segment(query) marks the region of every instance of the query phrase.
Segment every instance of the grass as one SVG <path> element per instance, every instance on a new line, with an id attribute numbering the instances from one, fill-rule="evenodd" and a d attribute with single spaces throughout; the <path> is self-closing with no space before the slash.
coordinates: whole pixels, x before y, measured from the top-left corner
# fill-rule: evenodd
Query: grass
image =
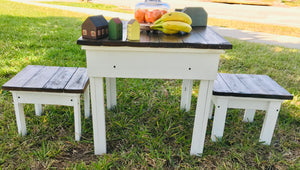
<path id="1" fill-rule="evenodd" d="M 285 26 L 281 26 L 269 24 L 264 24 L 248 22 L 243 21 L 231 20 L 212 18 L 208 18 L 208 25 L 212 25 L 216 26 L 232 28 L 257 32 L 262 32 L 280 35 L 282 35 L 300 37 L 300 28 L 291 27 Z M 57 2 L 53 1 L 55 2 L 40 2 L 42 3 L 46 3 L 58 5 L 72 6 L 90 8 L 105 10 L 111 10 L 117 12 L 124 12 L 124 10 L 123 10 L 118 7 L 111 5 L 107 5 L 92 3 L 81 3 L 61 2 Z M 134 14 L 133 13 L 135 12 L 132 10 L 126 10 L 125 12 Z"/>
<path id="2" fill-rule="evenodd" d="M 275 130 L 271 146 L 261 145 L 258 140 L 265 112 L 258 112 L 253 123 L 242 123 L 242 111 L 234 109 L 229 110 L 226 121 L 224 136 L 220 142 L 214 143 L 210 141 L 210 133 L 213 123 L 209 119 L 203 157 L 195 157 L 189 155 L 198 86 L 199 82 L 195 82 L 193 93 L 191 111 L 186 113 L 179 110 L 181 84 L 181 80 L 117 79 L 118 93 L 118 105 L 115 110 L 106 112 L 107 144 L 108 153 L 97 157 L 93 153 L 93 146 L 92 123 L 91 119 L 84 119 L 82 113 L 82 139 L 79 143 L 74 140 L 74 130 L 73 109 L 69 107 L 55 106 L 45 106 L 42 116 L 35 116 L 33 105 L 26 105 L 25 111 L 28 134 L 24 137 L 18 136 L 11 93 L 7 91 L 1 91 L 0 100 L 0 169 L 48 169 L 53 168 L 64 169 L 175 169 L 295 169 L 299 169 L 300 165 L 299 155 L 300 151 L 300 84 L 300 51 L 276 46 L 263 45 L 231 39 L 227 39 L 233 44 L 233 48 L 221 56 L 219 71 L 229 73 L 267 74 L 294 95 L 294 100 L 283 102 Z M 80 27 L 86 15 L 47 8 L 33 6 L 0 0 L 0 25 L 1 29 L 0 40 L 1 49 L 0 54 L 0 86 L 29 64 L 86 67 L 85 54 L 75 42 L 80 35 Z"/>
<path id="3" fill-rule="evenodd" d="M 49 4 L 62 5 L 67 6 L 80 7 L 87 8 L 98 9 L 112 11 L 117 12 L 128 13 L 132 13 L 135 12 L 131 9 L 127 9 L 113 5 L 102 4 L 96 3 L 76 2 L 72 2 L 54 1 L 42 1 L 39 3 L 45 3 Z"/>

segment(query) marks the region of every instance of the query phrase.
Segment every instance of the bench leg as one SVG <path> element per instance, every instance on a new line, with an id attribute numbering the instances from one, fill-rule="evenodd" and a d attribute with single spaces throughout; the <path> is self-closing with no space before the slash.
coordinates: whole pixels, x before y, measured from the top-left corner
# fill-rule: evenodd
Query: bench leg
<path id="1" fill-rule="evenodd" d="M 106 153 L 106 137 L 105 118 L 105 114 L 104 97 L 103 78 L 98 78 L 90 77 L 91 96 L 92 106 L 92 115 L 93 125 L 94 145 L 94 149 L 95 155 L 100 155 Z"/>
<path id="2" fill-rule="evenodd" d="M 106 78 L 106 89 L 107 105 L 107 109 L 111 110 L 113 108 L 117 105 L 117 99 L 116 94 L 117 96 L 116 89 L 116 78 Z"/>
<path id="3" fill-rule="evenodd" d="M 35 106 L 35 113 L 37 116 L 41 116 L 42 112 L 42 105 L 40 104 L 34 104 Z"/>
<path id="4" fill-rule="evenodd" d="M 193 80 L 190 80 L 184 79 L 182 83 L 182 89 L 181 98 L 181 102 L 180 109 L 182 110 L 189 111 L 190 109 L 191 104 L 191 100 L 193 84 Z"/>
<path id="5" fill-rule="evenodd" d="M 243 122 L 253 122 L 255 115 L 255 111 L 257 110 L 253 109 L 245 109 L 244 118 L 243 117 Z"/>
<path id="6" fill-rule="evenodd" d="M 266 113 L 264 120 L 263 126 L 261 132 L 259 141 L 262 142 L 267 145 L 270 145 L 273 134 L 275 127 L 278 115 L 280 110 L 281 102 L 277 101 L 279 102 L 270 102 L 267 110 Z"/>
<path id="7" fill-rule="evenodd" d="M 81 133 L 81 121 L 80 106 L 80 96 L 76 97 L 74 97 L 73 100 L 74 104 L 73 108 L 74 106 L 74 119 L 75 135 L 75 139 L 76 141 L 80 141 Z"/>
<path id="8" fill-rule="evenodd" d="M 85 118 L 91 117 L 90 116 L 90 99 L 89 84 L 84 93 L 84 106 Z"/>
<path id="9" fill-rule="evenodd" d="M 212 131 L 211 136 L 211 140 L 215 142 L 217 139 L 222 138 L 224 130 L 226 117 L 227 112 L 228 100 L 228 99 L 223 98 L 221 99 L 217 99 L 215 105 L 215 111 L 214 115 Z"/>
<path id="10" fill-rule="evenodd" d="M 200 83 L 199 92 L 197 102 L 195 117 L 194 122 L 194 126 L 193 131 L 191 148 L 190 153 L 192 155 L 202 155 L 204 147 L 205 138 L 207 125 L 209 113 L 209 108 L 211 100 L 213 87 L 213 81 L 209 80 L 202 80 Z"/>
<path id="11" fill-rule="evenodd" d="M 14 106 L 15 110 L 16 120 L 18 129 L 18 133 L 23 136 L 27 133 L 25 120 L 24 109 L 23 103 L 19 103 L 18 101 L 18 97 L 14 92 L 13 94 Z"/>
<path id="12" fill-rule="evenodd" d="M 213 104 L 214 106 L 213 102 L 211 102 L 209 110 L 209 115 L 208 119 L 212 119 L 213 111 Z"/>

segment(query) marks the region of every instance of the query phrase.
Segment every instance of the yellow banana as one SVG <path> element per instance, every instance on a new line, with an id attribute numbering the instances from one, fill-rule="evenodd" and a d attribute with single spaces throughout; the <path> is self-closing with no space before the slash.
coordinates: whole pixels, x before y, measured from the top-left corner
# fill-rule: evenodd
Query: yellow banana
<path id="1" fill-rule="evenodd" d="M 168 30 L 181 31 L 188 33 L 191 32 L 192 28 L 189 24 L 183 22 L 177 21 L 167 21 L 165 22 L 161 23 L 163 24 L 156 25 L 156 28 L 160 28 L 160 27 Z"/>
<path id="2" fill-rule="evenodd" d="M 166 34 L 176 34 L 180 31 L 177 30 L 174 30 L 162 28 L 156 28 L 156 30 L 159 30 Z"/>
<path id="3" fill-rule="evenodd" d="M 192 24 L 192 20 L 189 15 L 186 14 L 182 12 L 170 12 L 165 14 L 159 19 L 154 22 L 154 25 L 158 24 L 162 22 L 171 21 L 179 21 L 184 22 L 190 25 Z"/>

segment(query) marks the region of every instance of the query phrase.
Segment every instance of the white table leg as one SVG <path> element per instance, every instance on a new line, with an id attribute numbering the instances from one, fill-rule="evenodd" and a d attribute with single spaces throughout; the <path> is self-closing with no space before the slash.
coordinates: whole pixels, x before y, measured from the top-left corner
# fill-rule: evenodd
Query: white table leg
<path id="1" fill-rule="evenodd" d="M 75 135 L 75 139 L 76 141 L 80 141 L 81 133 L 81 121 L 80 106 L 80 97 L 79 95 L 76 97 L 72 98 L 73 102 L 74 106 L 73 104 L 74 110 L 74 121 Z"/>
<path id="2" fill-rule="evenodd" d="M 106 140 L 105 119 L 105 112 L 104 99 L 104 95 L 103 78 L 94 77 L 90 77 L 91 98 L 92 104 L 92 115 L 93 125 L 94 145 L 94 150 L 96 155 L 100 155 L 106 153 Z"/>
<path id="3" fill-rule="evenodd" d="M 279 102 L 270 102 L 268 109 L 265 116 L 263 126 L 261 132 L 259 141 L 262 142 L 267 145 L 270 145 L 273 134 L 275 127 L 278 115 L 280 110 L 281 102 L 277 101 Z"/>
<path id="4" fill-rule="evenodd" d="M 182 110 L 189 111 L 190 109 L 191 104 L 191 100 L 193 84 L 193 80 L 190 80 L 184 79 L 182 83 L 182 89 L 181 98 L 181 102 L 180 109 Z"/>
<path id="5" fill-rule="evenodd" d="M 107 76 L 106 81 L 106 89 L 107 105 L 107 109 L 109 109 L 109 110 L 113 108 L 117 105 L 116 88 L 116 78 L 108 78 Z"/>
<path id="6" fill-rule="evenodd" d="M 84 93 L 84 106 L 85 118 L 91 117 L 90 116 L 90 96 L 89 87 L 90 89 L 89 84 Z"/>
<path id="7" fill-rule="evenodd" d="M 42 110 L 42 105 L 40 104 L 34 104 L 35 106 L 35 112 L 37 116 L 41 116 Z"/>
<path id="8" fill-rule="evenodd" d="M 217 99 L 215 105 L 215 112 L 213 122 L 213 124 L 211 136 L 211 140 L 215 142 L 217 139 L 222 137 L 223 135 L 225 124 L 226 117 L 227 111 L 228 99 L 223 98 L 221 99 Z"/>
<path id="9" fill-rule="evenodd" d="M 253 109 L 245 109 L 244 118 L 243 117 L 243 122 L 253 122 L 255 114 L 255 111 L 257 110 Z"/>
<path id="10" fill-rule="evenodd" d="M 214 105 L 212 101 L 211 102 L 209 111 L 209 115 L 208 119 L 212 119 L 213 111 L 213 107 Z"/>
<path id="11" fill-rule="evenodd" d="M 23 103 L 19 103 L 18 100 L 18 96 L 14 93 L 12 93 L 13 95 L 14 104 L 16 119 L 18 130 L 18 132 L 19 134 L 24 136 L 27 133 L 25 120 L 24 109 Z"/>
<path id="12" fill-rule="evenodd" d="M 197 102 L 195 118 L 193 132 L 191 148 L 190 154 L 193 155 L 202 155 L 204 146 L 205 137 L 208 119 L 209 113 L 209 108 L 211 101 L 212 92 L 213 88 L 213 80 L 202 80 L 200 83 L 199 92 Z"/>

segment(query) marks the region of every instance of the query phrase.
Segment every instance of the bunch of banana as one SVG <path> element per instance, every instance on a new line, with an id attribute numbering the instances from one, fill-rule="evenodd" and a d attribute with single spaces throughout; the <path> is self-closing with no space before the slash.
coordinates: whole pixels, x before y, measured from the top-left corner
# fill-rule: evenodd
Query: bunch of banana
<path id="1" fill-rule="evenodd" d="M 153 24 L 150 28 L 154 30 L 159 30 L 167 34 L 175 34 L 181 31 L 188 33 L 192 30 L 191 23 L 192 25 L 192 20 L 189 15 L 186 14 L 182 12 L 171 12 L 165 14 L 159 19 L 154 22 L 154 26 Z"/>

